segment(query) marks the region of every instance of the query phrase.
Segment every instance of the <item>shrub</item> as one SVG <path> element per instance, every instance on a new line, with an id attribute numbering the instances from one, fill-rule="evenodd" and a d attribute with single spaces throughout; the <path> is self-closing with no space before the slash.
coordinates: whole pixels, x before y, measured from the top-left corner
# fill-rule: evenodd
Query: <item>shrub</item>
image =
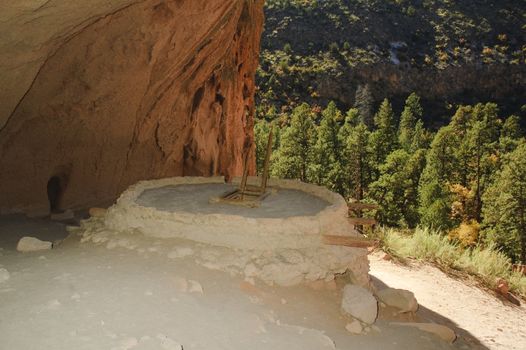
<path id="1" fill-rule="evenodd" d="M 508 281 L 511 291 L 526 297 L 526 277 L 520 273 L 512 271 L 512 265 L 510 259 L 493 245 L 482 247 L 478 246 L 470 249 L 465 249 L 450 241 L 447 236 L 428 228 L 416 228 L 412 234 L 383 228 L 375 232 L 375 238 L 379 239 L 384 250 L 394 256 L 402 258 L 414 258 L 419 260 L 431 262 L 443 267 L 456 269 L 478 277 L 487 286 L 494 288 L 498 278 L 503 278 Z"/>

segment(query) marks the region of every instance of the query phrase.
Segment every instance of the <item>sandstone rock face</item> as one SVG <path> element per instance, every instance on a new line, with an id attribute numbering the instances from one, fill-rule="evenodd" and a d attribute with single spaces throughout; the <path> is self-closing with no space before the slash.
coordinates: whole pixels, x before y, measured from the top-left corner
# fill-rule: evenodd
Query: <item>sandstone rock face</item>
<path id="1" fill-rule="evenodd" d="M 19 211 L 31 213 L 90 206 L 114 199 L 124 189 L 138 180 L 183 175 L 237 175 L 241 173 L 243 148 L 251 141 L 254 109 L 254 75 L 258 63 L 259 43 L 263 22 L 263 0 L 84 0 L 70 1 L 6 0 L 0 6 L 0 78 L 0 212 Z"/>

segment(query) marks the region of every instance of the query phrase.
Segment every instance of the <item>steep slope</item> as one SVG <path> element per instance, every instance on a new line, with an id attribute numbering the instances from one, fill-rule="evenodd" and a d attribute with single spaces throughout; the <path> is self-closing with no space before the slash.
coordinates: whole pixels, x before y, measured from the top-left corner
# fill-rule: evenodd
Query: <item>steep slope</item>
<path id="1" fill-rule="evenodd" d="M 0 202 L 0 212 L 17 211 L 44 213 L 48 210 L 88 206 L 114 197 L 136 180 L 177 175 L 235 175 L 241 172 L 243 150 L 251 139 L 254 109 L 254 75 L 258 62 L 260 33 L 263 25 L 262 0 L 222 0 L 200 1 L 180 0 L 44 1 L 4 1 L 0 10 L 0 32 L 8 34 L 0 37 Z"/>
<path id="2" fill-rule="evenodd" d="M 503 114 L 519 113 L 526 99 L 526 36 L 526 2 L 513 0 L 495 1 L 482 0 L 472 1 L 420 0 L 338 0 L 330 1 L 308 0 L 269 0 L 266 4 L 266 26 L 262 41 L 262 67 L 258 75 L 258 100 L 265 104 L 289 105 L 302 101 L 322 105 L 333 99 L 344 109 L 354 105 L 356 88 L 360 85 L 369 85 L 377 105 L 385 97 L 392 99 L 398 108 L 410 92 L 417 91 L 423 98 L 429 121 L 435 121 L 445 115 L 449 115 L 451 106 L 482 101 L 495 101 L 503 108 Z"/>

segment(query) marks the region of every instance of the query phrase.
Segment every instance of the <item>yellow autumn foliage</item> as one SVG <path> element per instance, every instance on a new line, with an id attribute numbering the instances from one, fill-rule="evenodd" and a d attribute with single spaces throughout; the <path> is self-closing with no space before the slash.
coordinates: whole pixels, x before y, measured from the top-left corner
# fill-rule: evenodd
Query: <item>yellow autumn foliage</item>
<path id="1" fill-rule="evenodd" d="M 474 247 L 478 241 L 480 230 L 480 224 L 474 220 L 469 221 L 460 223 L 460 226 L 450 231 L 448 235 L 451 240 L 458 241 L 462 247 Z"/>

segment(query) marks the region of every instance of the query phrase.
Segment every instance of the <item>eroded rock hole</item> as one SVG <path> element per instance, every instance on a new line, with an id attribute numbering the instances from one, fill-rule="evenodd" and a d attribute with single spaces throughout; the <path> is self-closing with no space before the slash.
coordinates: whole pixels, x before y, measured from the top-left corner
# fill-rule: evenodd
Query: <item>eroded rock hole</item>
<path id="1" fill-rule="evenodd" d="M 225 101 L 225 97 L 222 95 L 220 91 L 218 91 L 217 93 L 216 91 L 215 101 L 222 105 L 223 105 L 224 101 Z"/>
<path id="2" fill-rule="evenodd" d="M 192 106 L 192 113 L 196 111 L 200 104 L 203 98 L 204 94 L 204 88 L 202 87 L 198 89 L 194 95 Z"/>
<path id="3" fill-rule="evenodd" d="M 56 213 L 61 212 L 61 202 L 63 194 L 64 189 L 64 185 L 62 180 L 60 176 L 54 176 L 49 179 L 47 186 L 47 192 L 50 209 L 51 213 Z"/>
<path id="4" fill-rule="evenodd" d="M 246 84 L 244 84 L 243 89 L 243 98 L 246 99 L 250 97 L 250 90 Z"/>

